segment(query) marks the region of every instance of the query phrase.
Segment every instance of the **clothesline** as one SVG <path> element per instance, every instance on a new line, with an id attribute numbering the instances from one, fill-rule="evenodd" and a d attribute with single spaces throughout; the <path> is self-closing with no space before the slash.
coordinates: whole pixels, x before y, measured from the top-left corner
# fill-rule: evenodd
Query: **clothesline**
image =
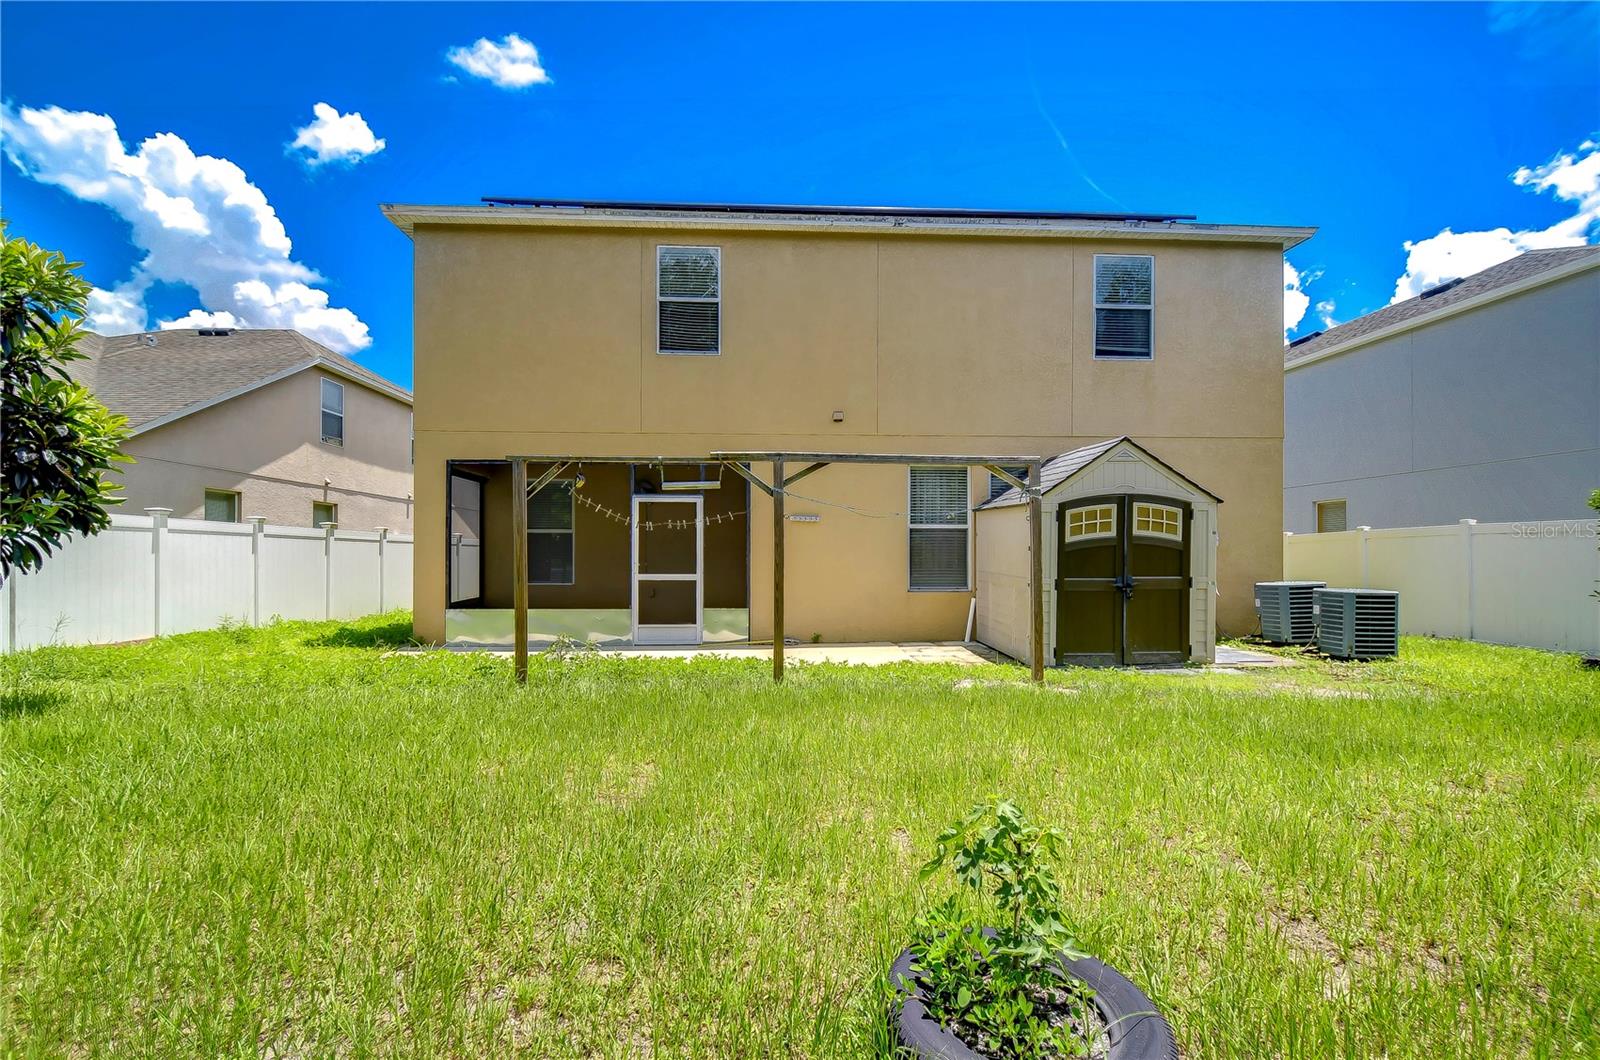
<path id="1" fill-rule="evenodd" d="M 711 526 L 732 522 L 749 514 L 747 509 L 685 519 L 641 520 L 639 528 L 648 532 L 658 528 L 677 530 L 691 529 L 698 525 Z M 634 520 L 626 513 L 617 511 L 587 496 L 569 482 L 556 482 L 549 484 L 567 490 L 576 502 L 608 519 L 630 527 Z M 910 518 L 910 513 L 902 511 L 874 512 L 846 504 L 788 491 L 787 496 L 792 499 L 839 509 L 860 516 L 871 518 Z M 938 512 L 921 513 L 921 523 L 926 524 L 948 523 L 956 526 L 967 517 L 967 509 L 949 509 Z"/>

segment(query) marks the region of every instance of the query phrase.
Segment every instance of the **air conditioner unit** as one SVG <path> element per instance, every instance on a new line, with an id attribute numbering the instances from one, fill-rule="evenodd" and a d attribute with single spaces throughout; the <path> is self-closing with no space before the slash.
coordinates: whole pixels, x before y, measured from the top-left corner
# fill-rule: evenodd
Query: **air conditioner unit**
<path id="1" fill-rule="evenodd" d="M 1315 641 L 1315 624 L 1313 590 L 1327 586 L 1325 581 L 1276 581 L 1256 583 L 1254 592 L 1255 608 L 1263 639 L 1274 644 L 1306 645 Z"/>
<path id="2" fill-rule="evenodd" d="M 1317 613 L 1317 646 L 1322 653 L 1341 658 L 1367 659 L 1396 656 L 1398 652 L 1399 620 L 1399 593 L 1386 590 L 1336 588 L 1314 589 L 1314 606 Z"/>

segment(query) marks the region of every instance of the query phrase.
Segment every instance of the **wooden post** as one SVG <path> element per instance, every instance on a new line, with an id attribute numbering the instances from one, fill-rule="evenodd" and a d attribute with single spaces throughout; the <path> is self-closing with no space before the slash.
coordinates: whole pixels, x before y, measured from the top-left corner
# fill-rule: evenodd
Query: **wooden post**
<path id="1" fill-rule="evenodd" d="M 773 567 L 774 571 L 773 620 L 773 678 L 776 683 L 783 680 L 784 654 L 784 580 L 785 510 L 784 461 L 779 459 L 773 462 L 772 496 L 774 527 L 774 544 Z"/>
<path id="2" fill-rule="evenodd" d="M 511 497 L 513 567 L 514 651 L 516 681 L 526 684 L 528 664 L 528 498 L 528 462 L 519 458 L 512 462 Z"/>
<path id="3" fill-rule="evenodd" d="M 1044 615 L 1042 505 L 1040 493 L 1042 481 L 1042 470 L 1040 461 L 1030 461 L 1028 465 L 1028 515 L 1030 538 L 1030 562 L 1031 658 L 1032 680 L 1041 683 L 1044 679 Z"/>

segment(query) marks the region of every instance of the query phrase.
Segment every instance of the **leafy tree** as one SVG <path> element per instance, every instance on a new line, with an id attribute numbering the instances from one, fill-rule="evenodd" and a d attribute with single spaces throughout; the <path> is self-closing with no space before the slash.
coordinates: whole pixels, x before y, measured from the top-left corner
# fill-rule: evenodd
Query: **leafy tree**
<path id="1" fill-rule="evenodd" d="M 67 375 L 65 363 L 84 357 L 75 349 L 84 332 L 81 321 L 91 286 L 75 272 L 82 265 L 8 233 L 0 221 L 0 449 L 0 579 L 35 568 L 71 534 L 95 534 L 110 523 L 105 506 L 119 502 L 106 475 L 113 463 L 130 461 L 117 450 L 127 434 L 125 417 L 114 415 Z"/>

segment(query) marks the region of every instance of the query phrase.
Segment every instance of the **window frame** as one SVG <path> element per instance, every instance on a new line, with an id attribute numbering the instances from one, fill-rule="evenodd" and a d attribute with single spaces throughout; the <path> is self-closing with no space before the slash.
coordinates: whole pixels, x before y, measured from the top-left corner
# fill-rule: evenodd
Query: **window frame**
<path id="1" fill-rule="evenodd" d="M 323 529 L 323 523 L 333 523 L 337 525 L 339 506 L 338 502 L 313 500 L 312 505 L 311 524 L 314 529 Z M 332 519 L 317 520 L 317 507 L 325 507 L 331 509 Z"/>
<path id="2" fill-rule="evenodd" d="M 1099 539 L 1115 539 L 1118 535 L 1119 505 L 1115 503 L 1097 502 L 1065 509 L 1062 516 L 1065 538 L 1069 542 L 1089 541 Z M 1076 534 L 1072 532 L 1072 515 L 1090 511 L 1097 512 L 1110 512 L 1109 528 Z M 1095 521 L 1097 526 L 1102 521 L 1097 514 Z"/>
<path id="3" fill-rule="evenodd" d="M 965 522 L 961 524 L 947 523 L 928 524 L 913 522 L 912 480 L 918 470 L 948 470 L 953 466 L 948 464 L 930 465 L 908 464 L 906 481 L 907 557 L 906 570 L 908 591 L 915 593 L 942 593 L 959 592 L 968 593 L 972 592 L 973 547 L 971 489 L 971 468 L 964 465 L 955 465 L 962 472 L 966 495 L 964 508 Z M 966 580 L 962 586 L 934 587 L 913 585 L 912 556 L 911 544 L 913 535 L 916 530 L 941 530 L 952 531 L 960 529 L 964 535 L 963 550 L 965 554 L 964 572 Z"/>
<path id="4" fill-rule="evenodd" d="M 1156 277 L 1153 254 L 1097 254 L 1093 255 L 1093 265 L 1091 277 L 1091 320 L 1092 328 L 1091 345 L 1094 360 L 1114 361 L 1150 361 L 1154 359 L 1156 340 L 1155 325 Z M 1131 305 L 1126 303 L 1101 303 L 1098 298 L 1098 270 L 1100 261 L 1104 258 L 1142 258 L 1150 262 L 1150 300 L 1148 306 Z M 1149 351 L 1143 354 L 1115 353 L 1101 354 L 1098 339 L 1098 313 L 1100 309 L 1146 311 L 1149 315 Z"/>
<path id="5" fill-rule="evenodd" d="M 346 429 L 346 389 L 343 383 L 325 376 L 320 376 L 319 395 L 319 435 L 323 444 L 345 447 Z M 339 435 L 336 439 L 331 437 L 322 429 L 321 416 L 336 415 L 339 421 Z M 335 411 L 327 407 L 327 395 L 329 386 L 336 388 L 339 394 L 339 409 Z"/>
<path id="6" fill-rule="evenodd" d="M 656 244 L 655 268 L 656 304 L 656 355 L 661 356 L 671 356 L 710 357 L 721 356 L 723 349 L 722 311 L 723 277 L 721 247 L 683 244 Z M 717 326 L 716 349 L 711 351 L 701 350 L 664 350 L 661 323 L 661 311 L 663 302 L 692 303 L 708 303 L 717 305 L 716 322 Z M 663 254 L 664 250 L 710 251 L 715 258 L 717 278 L 717 293 L 714 298 L 705 296 L 691 297 L 678 296 L 663 298 L 661 287 Z"/>
<path id="7" fill-rule="evenodd" d="M 1184 511 L 1180 506 L 1154 501 L 1136 501 L 1132 505 L 1130 530 L 1132 534 L 1182 543 L 1184 537 Z M 1147 509 L 1153 513 L 1159 511 L 1164 516 L 1160 519 L 1164 529 L 1141 529 L 1140 524 L 1140 509 Z M 1169 533 L 1164 527 L 1170 521 L 1164 517 L 1167 512 L 1175 516 L 1176 529 Z M 1147 520 L 1154 524 L 1154 517 Z"/>
<path id="8" fill-rule="evenodd" d="M 242 506 L 242 495 L 240 491 L 225 489 L 205 487 L 203 491 L 201 516 L 203 521 L 209 521 L 238 524 L 241 520 Z M 232 506 L 232 518 L 225 520 L 213 520 L 206 516 L 206 503 L 210 495 L 226 496 L 230 499 Z"/>
<path id="9" fill-rule="evenodd" d="M 1346 498 L 1330 498 L 1313 502 L 1313 533 L 1328 533 L 1345 532 L 1350 529 L 1348 517 L 1348 504 Z M 1345 529 L 1340 531 L 1323 531 L 1322 526 L 1322 512 L 1324 507 L 1329 505 L 1339 505 L 1344 507 L 1345 515 Z"/>
<path id="10" fill-rule="evenodd" d="M 529 584 L 535 586 L 571 586 L 576 584 L 576 501 L 573 488 L 574 478 L 558 478 L 552 480 L 540 489 L 538 493 L 555 486 L 562 485 L 566 487 L 570 512 L 570 526 L 565 529 L 538 529 L 534 527 L 531 510 L 528 519 L 528 558 Z M 533 572 L 533 538 L 535 534 L 552 535 L 566 535 L 571 537 L 571 577 L 565 581 L 542 581 L 535 578 Z M 525 503 L 531 505 L 536 493 L 528 497 Z"/>

